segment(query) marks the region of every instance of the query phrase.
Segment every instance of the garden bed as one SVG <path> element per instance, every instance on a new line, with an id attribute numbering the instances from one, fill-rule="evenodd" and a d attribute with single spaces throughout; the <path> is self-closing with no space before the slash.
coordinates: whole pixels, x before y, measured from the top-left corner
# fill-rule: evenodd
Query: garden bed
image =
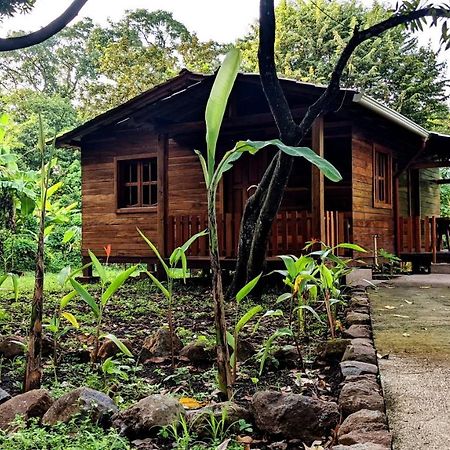
<path id="1" fill-rule="evenodd" d="M 44 386 L 54 399 L 83 385 L 107 393 L 121 410 L 150 395 L 159 394 L 180 398 L 188 411 L 222 402 L 216 383 L 216 374 L 212 349 L 214 341 L 213 317 L 209 284 L 190 281 L 186 286 L 181 284 L 176 287 L 175 318 L 177 333 L 183 345 L 199 345 L 205 352 L 195 356 L 184 351 L 177 355 L 172 368 L 170 355 L 151 354 L 145 349 L 151 336 L 164 325 L 166 320 L 165 299 L 147 280 L 133 280 L 121 289 L 105 314 L 104 330 L 128 342 L 134 359 L 114 355 L 117 371 L 106 375 L 90 364 L 89 357 L 93 342 L 93 317 L 82 302 L 77 302 L 71 310 L 81 324 L 81 330 L 71 330 L 59 343 L 58 352 L 60 360 L 56 371 L 52 366 L 50 356 L 45 357 Z M 242 336 L 243 345 L 233 402 L 249 413 L 240 414 L 230 429 L 226 426 L 218 436 L 208 424 L 206 431 L 190 430 L 191 443 L 186 446 L 169 430 L 155 435 L 130 438 L 134 448 L 158 449 L 173 448 L 174 440 L 178 442 L 178 448 L 214 448 L 228 438 L 232 438 L 226 449 L 298 449 L 303 440 L 291 435 L 285 436 L 275 430 L 258 430 L 254 423 L 255 394 L 274 391 L 284 396 L 282 400 L 300 398 L 299 394 L 315 401 L 321 401 L 325 405 L 337 403 L 342 381 L 339 362 L 348 342 L 338 340 L 335 346 L 326 345 L 327 335 L 325 307 L 316 308 L 323 324 L 310 317 L 307 322 L 307 335 L 299 342 L 305 367 L 303 371 L 295 343 L 289 335 L 276 339 L 267 351 L 267 358 L 261 373 L 261 361 L 268 338 L 278 330 L 285 328 L 289 309 L 287 304 L 277 302 L 279 292 L 264 293 L 257 301 L 266 310 L 283 309 L 284 315 L 272 315 L 260 321 L 255 331 L 256 320 L 248 324 Z M 1 336 L 13 335 L 26 336 L 29 313 L 29 302 L 24 296 L 14 303 L 10 295 L 2 294 L 0 306 L 4 309 Z M 14 396 L 21 391 L 25 357 L 20 355 L 12 359 L 3 359 L 0 386 Z M 49 317 L 63 294 L 55 288 L 49 292 L 46 302 L 47 310 L 45 315 Z M 325 448 L 337 442 L 336 429 L 332 427 L 317 437 Z M 254 305 L 255 300 L 245 299 L 242 306 L 245 310 Z M 228 317 L 235 317 L 234 305 L 231 301 L 228 306 Z M 340 307 L 340 317 L 343 322 L 344 307 Z M 107 352 L 104 357 L 113 355 Z"/>

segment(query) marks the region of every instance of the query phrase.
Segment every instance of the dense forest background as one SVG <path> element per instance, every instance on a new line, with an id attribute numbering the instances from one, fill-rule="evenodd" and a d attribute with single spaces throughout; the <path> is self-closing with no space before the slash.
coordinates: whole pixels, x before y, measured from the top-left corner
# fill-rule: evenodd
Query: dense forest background
<path id="1" fill-rule="evenodd" d="M 203 42 L 167 11 L 141 10 L 128 11 L 120 21 L 109 21 L 106 26 L 97 25 L 90 19 L 83 19 L 42 44 L 26 49 L 2 54 L 0 61 L 0 101 L 3 114 L 0 125 L 0 271 L 24 271 L 33 269 L 36 241 L 37 218 L 29 204 L 38 188 L 39 155 L 37 149 L 40 116 L 45 136 L 49 139 L 95 116 L 172 77 L 185 67 L 194 72 L 209 73 L 214 71 L 231 45 L 210 41 Z M 431 48 L 419 46 L 417 38 L 404 28 L 396 28 L 358 49 L 345 75 L 344 86 L 361 89 L 430 130 L 450 131 L 449 94 L 450 81 L 445 78 L 446 67 Z M 379 3 L 367 9 L 356 2 L 283 0 L 277 8 L 277 62 L 280 75 L 308 82 L 326 83 L 336 60 L 356 24 L 371 25 L 388 16 L 388 9 Z M 61 149 L 54 154 L 51 184 L 56 187 L 51 199 L 47 238 L 46 262 L 48 270 L 57 271 L 68 264 L 79 265 L 79 245 L 81 218 L 79 210 L 81 185 L 79 153 L 75 150 Z M 250 32 L 235 43 L 243 52 L 243 70 L 257 72 L 257 46 L 258 26 L 251 25 Z M 443 213 L 450 213 L 450 195 L 444 186 L 442 194 Z"/>

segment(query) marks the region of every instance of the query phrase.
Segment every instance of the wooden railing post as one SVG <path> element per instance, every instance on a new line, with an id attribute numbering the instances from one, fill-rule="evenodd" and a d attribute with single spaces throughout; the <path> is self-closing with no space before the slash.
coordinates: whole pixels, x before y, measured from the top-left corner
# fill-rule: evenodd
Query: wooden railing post
<path id="1" fill-rule="evenodd" d="M 432 215 L 431 222 L 431 230 L 432 250 L 432 262 L 435 264 L 437 261 L 437 228 L 436 217 Z"/>

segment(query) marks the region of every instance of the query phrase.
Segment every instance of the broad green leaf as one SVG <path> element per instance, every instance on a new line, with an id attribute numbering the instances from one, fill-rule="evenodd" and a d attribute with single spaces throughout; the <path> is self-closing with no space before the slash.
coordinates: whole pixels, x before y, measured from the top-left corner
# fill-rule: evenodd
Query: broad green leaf
<path id="1" fill-rule="evenodd" d="M 197 233 L 188 239 L 181 247 L 182 251 L 185 252 L 189 249 L 188 248 L 192 245 L 192 243 L 200 237 L 208 235 L 208 230 L 206 229 L 202 231 Z"/>
<path id="2" fill-rule="evenodd" d="M 137 228 L 137 230 L 141 236 L 159 260 L 167 275 L 168 277 L 169 275 L 169 269 L 167 265 L 162 257 L 154 244 L 143 234 L 139 228 Z"/>
<path id="3" fill-rule="evenodd" d="M 70 266 L 66 266 L 58 273 L 57 280 L 61 287 L 64 287 L 71 273 L 71 268 Z"/>
<path id="4" fill-rule="evenodd" d="M 290 329 L 286 328 L 282 328 L 274 332 L 267 340 L 264 346 L 264 350 L 261 359 L 260 364 L 259 377 L 262 374 L 266 360 L 269 355 L 270 351 L 271 351 L 273 342 L 277 339 L 284 336 L 292 336 L 292 332 Z"/>
<path id="5" fill-rule="evenodd" d="M 65 244 L 72 240 L 75 236 L 77 232 L 78 231 L 74 228 L 70 228 L 65 232 L 63 237 L 62 244 Z"/>
<path id="6" fill-rule="evenodd" d="M 147 271 L 146 272 L 147 274 L 153 282 L 161 291 L 165 296 L 168 300 L 170 298 L 170 294 L 169 292 L 162 284 L 151 272 Z"/>
<path id="7" fill-rule="evenodd" d="M 51 197 L 54 194 L 63 186 L 63 182 L 61 181 L 56 183 L 55 184 L 48 188 L 47 193 L 47 199 Z"/>
<path id="8" fill-rule="evenodd" d="M 74 290 L 64 296 L 63 297 L 60 302 L 60 308 L 61 310 L 65 308 L 72 299 L 77 295 L 77 291 L 75 290 Z"/>
<path id="9" fill-rule="evenodd" d="M 107 277 L 106 272 L 104 268 L 98 259 L 93 252 L 89 249 L 88 248 L 88 253 L 93 264 L 97 272 L 100 277 L 102 284 L 103 285 L 105 285 L 107 281 Z"/>
<path id="10" fill-rule="evenodd" d="M 321 264 L 320 267 L 320 273 L 323 286 L 323 287 L 328 289 L 332 288 L 333 284 L 333 279 L 331 271 L 323 264 Z"/>
<path id="11" fill-rule="evenodd" d="M 13 287 L 14 294 L 15 300 L 16 301 L 18 300 L 19 292 L 18 286 L 18 282 L 19 278 L 17 274 L 13 273 L 10 274 L 10 275 Z"/>
<path id="12" fill-rule="evenodd" d="M 129 277 L 133 273 L 137 270 L 138 265 L 135 265 L 120 273 L 111 283 L 103 294 L 101 298 L 102 305 L 105 306 L 108 301 L 112 295 L 114 295 L 117 291 Z"/>
<path id="13" fill-rule="evenodd" d="M 295 278 L 297 274 L 297 270 L 296 266 L 295 261 L 290 255 L 280 255 L 279 258 L 282 259 L 288 272 L 289 276 L 291 280 L 295 279 Z"/>
<path id="14" fill-rule="evenodd" d="M 205 159 L 199 150 L 194 150 L 195 153 L 199 158 L 201 165 L 204 177 L 205 182 L 207 189 L 209 186 L 209 177 L 206 160 Z"/>
<path id="15" fill-rule="evenodd" d="M 281 294 L 277 299 L 276 303 L 280 303 L 285 301 L 286 300 L 291 298 L 292 296 L 292 294 L 290 293 L 283 293 L 285 294 Z"/>
<path id="16" fill-rule="evenodd" d="M 247 283 L 244 287 L 242 287 L 236 295 L 236 300 L 238 303 L 250 293 L 254 288 L 260 279 L 262 275 L 262 273 Z"/>
<path id="17" fill-rule="evenodd" d="M 22 216 L 27 216 L 31 215 L 34 211 L 36 207 L 36 203 L 35 200 L 26 195 L 21 195 L 20 198 L 20 212 Z"/>
<path id="18" fill-rule="evenodd" d="M 90 307 L 96 318 L 98 318 L 100 314 L 100 309 L 95 300 L 87 291 L 81 284 L 72 278 L 71 277 L 70 281 L 73 287 L 80 296 L 88 305 Z"/>
<path id="19" fill-rule="evenodd" d="M 206 130 L 207 158 L 208 177 L 211 181 L 214 171 L 216 146 L 221 126 L 229 97 L 239 70 L 241 59 L 241 55 L 239 49 L 233 48 L 227 54 L 217 74 L 207 102 L 205 114 Z"/>
<path id="20" fill-rule="evenodd" d="M 181 256 L 182 252 L 183 252 L 181 247 L 176 247 L 170 256 L 169 259 L 169 263 L 171 267 L 175 266 L 178 262 Z"/>
<path id="21" fill-rule="evenodd" d="M 239 141 L 236 145 L 236 149 L 241 152 L 248 152 L 253 154 L 265 147 L 273 145 L 283 152 L 294 157 L 302 157 L 314 165 L 328 178 L 332 181 L 337 182 L 342 180 L 342 177 L 337 169 L 329 162 L 315 153 L 313 150 L 307 147 L 295 147 L 286 145 L 277 139 L 266 141 L 253 141 L 249 140 L 245 141 Z"/>
<path id="22" fill-rule="evenodd" d="M 367 251 L 358 245 L 357 244 L 345 243 L 340 243 L 342 244 L 338 244 L 335 248 L 341 248 L 353 250 L 359 252 L 366 253 Z"/>
<path id="23" fill-rule="evenodd" d="M 239 334 L 243 327 L 250 321 L 254 318 L 254 316 L 261 312 L 264 308 L 260 305 L 257 305 L 252 308 L 245 313 L 241 318 L 236 325 L 235 330 L 236 334 Z"/>
<path id="24" fill-rule="evenodd" d="M 131 357 L 133 357 L 132 353 L 130 351 L 115 335 L 111 334 L 107 334 L 102 336 L 101 335 L 101 339 L 107 339 L 113 342 L 120 350 L 124 355 Z"/>
<path id="25" fill-rule="evenodd" d="M 0 275 L 0 286 L 5 282 L 8 277 L 8 274 L 4 274 Z"/>
<path id="26" fill-rule="evenodd" d="M 182 261 L 182 274 L 184 282 L 186 282 L 187 272 L 187 258 L 185 253 L 183 252 L 181 257 Z"/>
<path id="27" fill-rule="evenodd" d="M 62 312 L 61 315 L 63 317 L 75 328 L 79 330 L 80 326 L 77 320 L 73 314 L 69 312 Z"/>
<path id="28" fill-rule="evenodd" d="M 322 325 L 323 323 L 319 315 L 318 314 L 311 306 L 307 305 L 300 305 L 293 310 L 293 314 L 296 310 L 301 309 L 303 309 L 309 311 Z"/>
<path id="29" fill-rule="evenodd" d="M 92 265 L 92 262 L 90 262 L 81 267 L 76 269 L 69 274 L 68 279 L 72 278 L 76 275 L 82 272 L 86 269 Z"/>
<path id="30" fill-rule="evenodd" d="M 228 331 L 226 333 L 227 340 L 227 344 L 234 350 L 235 350 L 235 340 L 233 335 Z"/>

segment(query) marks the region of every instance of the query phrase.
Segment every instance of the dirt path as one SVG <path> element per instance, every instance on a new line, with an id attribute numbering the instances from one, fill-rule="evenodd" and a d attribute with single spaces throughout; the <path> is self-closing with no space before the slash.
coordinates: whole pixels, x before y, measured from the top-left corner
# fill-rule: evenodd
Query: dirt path
<path id="1" fill-rule="evenodd" d="M 372 302 L 375 342 L 379 355 L 388 355 L 386 359 L 379 359 L 381 377 L 386 399 L 389 423 L 394 437 L 393 450 L 414 450 L 418 449 L 437 450 L 450 449 L 450 275 L 420 275 L 400 278 L 369 293 Z"/>

